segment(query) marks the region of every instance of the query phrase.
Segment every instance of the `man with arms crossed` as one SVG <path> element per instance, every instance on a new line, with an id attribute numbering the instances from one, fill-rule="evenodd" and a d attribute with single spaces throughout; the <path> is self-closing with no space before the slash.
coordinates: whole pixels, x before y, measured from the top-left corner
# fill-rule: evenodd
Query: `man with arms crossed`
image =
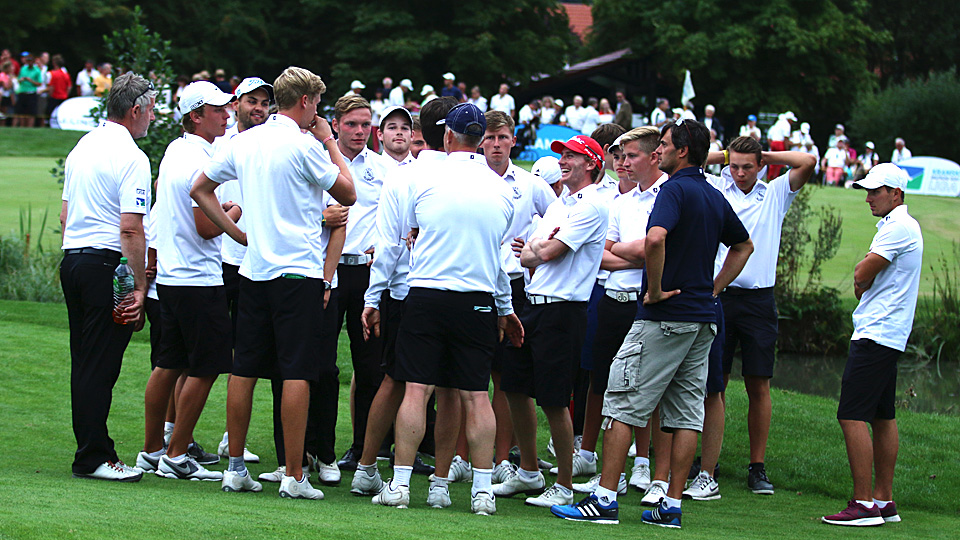
<path id="1" fill-rule="evenodd" d="M 648 220 L 645 244 L 645 270 L 637 318 L 612 363 L 602 413 L 605 418 L 603 473 L 597 490 L 577 504 L 552 507 L 553 514 L 569 520 L 618 523 L 617 487 L 630 444 L 632 426 L 644 426 L 655 407 L 660 403 L 660 429 L 673 432 L 670 484 L 666 495 L 655 509 L 642 512 L 642 522 L 678 529 L 681 525 L 680 499 L 697 446 L 697 434 L 702 428 L 708 354 L 716 331 L 715 297 L 740 271 L 753 249 L 746 230 L 722 195 L 707 183 L 700 166 L 706 161 L 710 134 L 702 123 L 686 119 L 666 124 L 661 131 L 661 169 L 671 176 L 662 186 Z M 721 242 L 732 247 L 720 273 L 712 280 L 716 250 Z"/>
<path id="2" fill-rule="evenodd" d="M 322 193 L 325 189 L 342 204 L 351 205 L 356 199 L 351 174 L 333 138 L 329 125 L 315 113 L 326 86 L 318 76 L 302 68 L 288 67 L 273 84 L 279 112 L 260 127 L 240 134 L 203 169 L 190 194 L 209 218 L 238 242 L 249 246 L 239 271 L 241 276 L 237 342 L 227 404 L 230 462 L 221 486 L 226 491 L 259 491 L 262 487 L 250 477 L 242 458 L 257 378 L 277 375 L 284 380 L 282 411 L 287 476 L 280 482 L 281 497 L 319 499 L 324 495 L 310 485 L 301 467 L 309 398 L 309 381 L 318 379 L 323 367 L 315 358 L 320 346 L 324 290 L 330 286 L 323 279 L 323 262 L 320 239 Z M 245 195 L 247 233 L 242 233 L 222 209 L 214 191 L 220 183 L 237 178 Z M 300 133 L 306 128 L 316 141 Z"/>
<path id="3" fill-rule="evenodd" d="M 544 507 L 572 502 L 573 426 L 568 407 L 573 389 L 574 372 L 578 369 L 590 294 L 601 261 L 609 214 L 608 206 L 597 193 L 597 181 L 603 174 L 603 149 L 590 137 L 578 135 L 565 142 L 555 141 L 550 149 L 561 154 L 562 181 L 569 191 L 550 205 L 532 238 L 521 250 L 521 265 L 535 270 L 527 290 L 528 300 L 522 318 L 528 337 L 526 345 L 509 349 L 504 363 L 501 386 L 507 397 L 521 453 L 521 466 L 512 477 L 494 487 L 494 494 L 507 497 L 520 493 L 539 496 L 526 498 L 526 504 Z M 533 399 L 543 410 L 549 422 L 558 464 L 557 482 L 544 492 L 545 480 L 538 468 L 536 444 L 537 422 Z"/>
<path id="4" fill-rule="evenodd" d="M 899 439 L 894 406 L 898 358 L 905 347 L 913 325 L 922 263 L 923 240 L 918 222 L 910 215 L 904 202 L 904 191 L 909 180 L 908 174 L 894 164 L 879 164 L 854 186 L 867 190 L 866 200 L 874 216 L 881 218 L 868 253 L 856 266 L 854 272 L 854 293 L 860 301 L 853 314 L 854 329 L 847 364 L 843 375 L 837 416 L 843 432 L 854 485 L 854 495 L 847 508 L 838 514 L 822 517 L 823 522 L 836 525 L 867 526 L 900 521 L 892 493 Z M 871 490 L 871 472 L 875 473 Z M 872 425 L 872 441 L 868 426 Z"/>
<path id="5" fill-rule="evenodd" d="M 444 120 L 447 158 L 434 166 L 421 167 L 411 187 L 405 215 L 416 239 L 411 252 L 408 295 L 397 340 L 396 380 L 407 382 L 405 393 L 397 417 L 396 463 L 393 478 L 373 500 L 375 504 L 403 507 L 409 505 L 409 487 L 415 455 L 425 428 L 425 408 L 430 395 L 438 385 L 458 394 L 467 416 L 467 432 L 474 464 L 471 511 L 485 516 L 497 511 L 491 485 L 495 420 L 487 393 L 498 328 L 506 332 L 514 343 L 522 343 L 523 330 L 511 307 L 508 277 L 501 264 L 501 246 L 514 215 L 510 191 L 476 152 L 487 126 L 482 112 L 473 104 L 461 104 L 451 109 Z M 445 435 L 455 439 L 458 429 L 452 429 Z"/>
<path id="6" fill-rule="evenodd" d="M 130 72 L 119 77 L 107 101 L 107 120 L 82 138 L 66 159 L 64 187 L 60 217 L 64 256 L 60 269 L 60 277 L 68 312 L 70 330 L 72 419 L 77 448 L 72 467 L 74 476 L 119 481 L 139 481 L 143 471 L 125 465 L 117 456 L 106 426 L 113 389 L 119 376 L 123 354 L 135 328 L 142 328 L 143 307 L 147 284 L 144 270 L 145 244 L 143 217 L 150 207 L 151 173 L 148 159 L 133 140 L 145 136 L 154 117 L 155 89 L 145 78 Z M 120 311 L 121 325 L 113 321 L 112 282 L 114 269 L 120 264 L 121 255 L 126 257 L 134 275 L 135 288 L 126 307 Z"/>

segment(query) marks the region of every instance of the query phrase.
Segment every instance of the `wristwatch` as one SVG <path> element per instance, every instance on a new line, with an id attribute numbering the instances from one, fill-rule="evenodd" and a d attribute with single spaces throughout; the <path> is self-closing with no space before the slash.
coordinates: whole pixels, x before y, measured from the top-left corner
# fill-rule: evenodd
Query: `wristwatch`
<path id="1" fill-rule="evenodd" d="M 332 288 L 332 283 L 324 279 L 323 281 L 324 285 L 324 290 L 331 290 Z"/>

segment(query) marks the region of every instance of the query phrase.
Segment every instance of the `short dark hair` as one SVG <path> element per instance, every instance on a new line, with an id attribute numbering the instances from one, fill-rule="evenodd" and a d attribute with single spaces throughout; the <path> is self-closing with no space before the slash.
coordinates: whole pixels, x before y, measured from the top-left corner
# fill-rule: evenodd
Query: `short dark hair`
<path id="1" fill-rule="evenodd" d="M 602 148 L 612 144 L 619 136 L 626 132 L 624 128 L 618 124 L 612 123 L 608 123 L 599 125 L 591 134 L 590 137 L 594 139 L 600 146 Z"/>
<path id="2" fill-rule="evenodd" d="M 758 165 L 761 161 L 762 157 L 762 148 L 759 142 L 751 136 L 740 136 L 731 142 L 728 147 L 728 151 L 743 154 L 754 154 Z"/>
<path id="3" fill-rule="evenodd" d="M 692 166 L 702 167 L 707 159 L 710 140 L 709 130 L 704 124 L 698 121 L 687 119 L 682 119 L 675 122 L 669 122 L 662 127 L 661 132 L 662 139 L 669 130 L 673 144 L 677 149 L 688 148 L 688 163 Z"/>
<path id="4" fill-rule="evenodd" d="M 444 141 L 445 125 L 436 125 L 439 120 L 444 119 L 451 109 L 458 104 L 457 100 L 451 96 L 444 96 L 430 101 L 421 108 L 419 116 L 421 123 L 421 133 L 427 146 L 433 149 L 444 149 Z"/>

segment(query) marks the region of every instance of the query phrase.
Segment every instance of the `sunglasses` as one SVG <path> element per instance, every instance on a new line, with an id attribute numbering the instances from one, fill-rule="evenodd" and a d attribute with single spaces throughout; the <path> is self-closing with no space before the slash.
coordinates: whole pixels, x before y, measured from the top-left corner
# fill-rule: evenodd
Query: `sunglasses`
<path id="1" fill-rule="evenodd" d="M 688 134 L 688 138 L 692 141 L 692 135 L 687 124 L 683 123 L 685 119 L 681 118 L 678 119 L 674 121 L 677 126 L 683 126 L 686 130 Z"/>
<path id="2" fill-rule="evenodd" d="M 134 103 L 140 99 L 143 96 L 149 92 L 155 91 L 155 86 L 152 81 L 147 80 L 148 84 L 146 89 L 142 92 L 135 98 Z"/>

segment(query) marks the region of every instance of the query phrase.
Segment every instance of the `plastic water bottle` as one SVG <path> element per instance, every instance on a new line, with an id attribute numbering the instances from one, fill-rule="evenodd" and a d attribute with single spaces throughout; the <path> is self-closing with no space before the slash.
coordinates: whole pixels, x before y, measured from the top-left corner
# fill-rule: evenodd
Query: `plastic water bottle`
<path id="1" fill-rule="evenodd" d="M 113 319 L 116 324 L 128 324 L 122 320 L 122 310 L 128 306 L 133 301 L 132 294 L 134 287 L 134 278 L 132 269 L 127 263 L 128 261 L 126 257 L 121 257 L 119 266 L 115 269 L 113 279 Z"/>

